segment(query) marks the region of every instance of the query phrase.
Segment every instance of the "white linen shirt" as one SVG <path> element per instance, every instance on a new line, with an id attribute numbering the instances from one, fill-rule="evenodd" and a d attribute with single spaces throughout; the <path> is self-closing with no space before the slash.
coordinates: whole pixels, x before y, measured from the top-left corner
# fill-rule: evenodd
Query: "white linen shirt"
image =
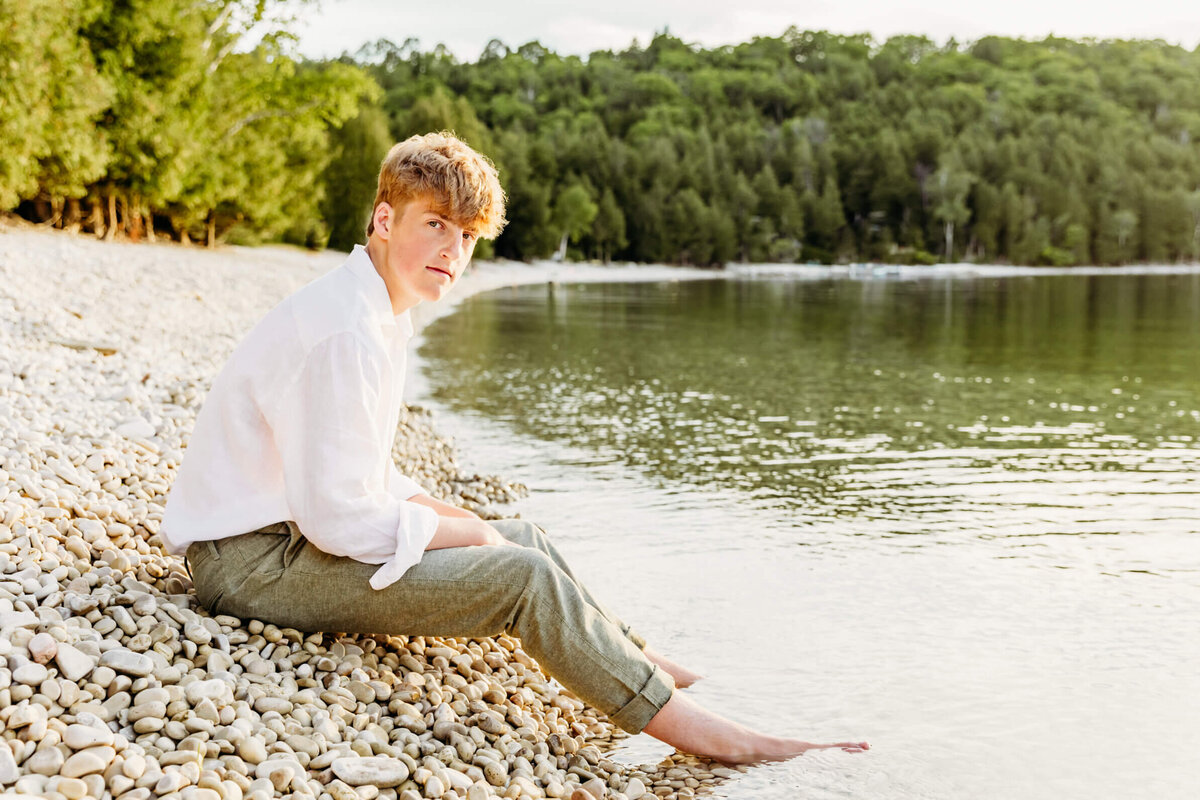
<path id="1" fill-rule="evenodd" d="M 386 286 L 363 247 L 356 246 L 344 264 L 290 295 L 265 316 L 240 343 L 214 381 L 196 421 L 184 459 L 169 495 L 160 532 L 169 553 L 184 553 L 191 543 L 240 535 L 276 522 L 291 520 L 314 546 L 327 553 L 381 566 L 369 581 L 374 590 L 390 585 L 419 560 L 439 525 L 434 509 L 407 501 L 423 489 L 398 471 L 391 457 L 405 375 L 405 349 L 414 331 L 409 313 L 394 316 Z"/>

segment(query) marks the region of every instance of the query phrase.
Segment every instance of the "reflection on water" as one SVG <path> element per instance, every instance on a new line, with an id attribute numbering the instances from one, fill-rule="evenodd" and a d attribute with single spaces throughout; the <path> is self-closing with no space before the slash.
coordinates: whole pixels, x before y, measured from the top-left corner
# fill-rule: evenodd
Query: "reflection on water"
<path id="1" fill-rule="evenodd" d="M 1200 742 L 1200 641 L 1200 552 L 1195 534 L 1200 518 L 1200 275 L 907 281 L 733 281 L 532 287 L 480 296 L 431 328 L 421 353 L 430 359 L 428 392 L 472 459 L 535 488 L 520 512 L 559 530 L 599 591 L 671 649 L 696 659 L 712 677 L 696 696 L 758 720 L 786 707 L 804 710 L 792 733 L 865 736 L 877 749 L 862 763 L 833 754 L 754 772 L 726 790 L 731 797 L 788 797 L 797 786 L 809 797 L 1099 797 L 1123 787 L 1125 796 L 1180 796 L 1200 783 L 1200 766 L 1149 741 Z M 732 664 L 713 655 L 712 641 L 755 653 Z"/>

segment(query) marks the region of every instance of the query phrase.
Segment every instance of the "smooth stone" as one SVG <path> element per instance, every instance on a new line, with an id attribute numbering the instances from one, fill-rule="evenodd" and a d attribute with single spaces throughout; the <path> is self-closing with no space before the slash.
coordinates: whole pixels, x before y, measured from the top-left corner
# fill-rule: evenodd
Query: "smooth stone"
<path id="1" fill-rule="evenodd" d="M 210 644 L 213 635 L 201 624 L 193 622 L 184 625 L 184 634 L 187 639 L 198 645 Z"/>
<path id="2" fill-rule="evenodd" d="M 154 790 L 154 795 L 160 796 L 178 791 L 188 784 L 187 778 L 179 771 L 173 771 L 162 774 L 162 777 L 155 783 Z"/>
<path id="3" fill-rule="evenodd" d="M 629 780 L 624 792 L 626 796 L 627 800 L 639 800 L 647 791 L 645 784 L 639 778 L 635 777 Z"/>
<path id="4" fill-rule="evenodd" d="M 31 662 L 23 664 L 12 671 L 12 678 L 19 683 L 30 686 L 38 686 L 49 677 L 49 673 L 46 667 L 39 663 Z"/>
<path id="5" fill-rule="evenodd" d="M 109 747 L 97 747 L 77 752 L 66 760 L 60 772 L 63 776 L 77 778 L 92 773 L 103 772 L 115 756 L 115 751 Z"/>
<path id="6" fill-rule="evenodd" d="M 83 780 L 76 778 L 60 778 L 55 788 L 55 790 L 69 800 L 82 800 L 88 793 L 88 785 Z"/>
<path id="7" fill-rule="evenodd" d="M 116 671 L 139 677 L 149 676 L 154 671 L 154 662 L 150 657 L 124 648 L 114 648 L 102 654 L 99 660 L 99 665 L 110 668 Z"/>
<path id="8" fill-rule="evenodd" d="M 167 689 L 159 687 L 151 687 L 138 692 L 135 696 L 135 705 L 140 705 L 150 703 L 161 703 L 165 705 L 171 701 L 171 694 Z"/>
<path id="9" fill-rule="evenodd" d="M 233 693 L 231 687 L 221 679 L 200 680 L 187 685 L 185 692 L 186 699 L 192 706 L 198 703 L 203 699 L 208 699 L 219 705 L 231 703 L 233 699 Z"/>
<path id="10" fill-rule="evenodd" d="M 49 776 L 59 773 L 65 761 L 65 757 L 57 747 L 53 747 L 36 751 L 26 759 L 23 765 L 24 769 L 32 773 Z"/>
<path id="11" fill-rule="evenodd" d="M 15 730 L 25 726 L 32 726 L 45 725 L 47 718 L 47 712 L 41 705 L 31 704 L 19 707 L 10 715 L 7 725 L 10 730 Z"/>
<path id="12" fill-rule="evenodd" d="M 432 776 L 425 783 L 424 791 L 427 798 L 440 798 L 445 792 L 445 788 L 440 778 L 436 776 Z"/>
<path id="13" fill-rule="evenodd" d="M 292 703 L 286 699 L 268 696 L 264 696 L 257 699 L 254 703 L 254 709 L 261 714 L 273 711 L 285 716 L 292 713 L 294 707 Z"/>
<path id="14" fill-rule="evenodd" d="M 198 719 L 204 720 L 215 724 L 219 722 L 219 714 L 214 703 L 209 698 L 204 698 L 194 707 L 193 712 Z"/>
<path id="15" fill-rule="evenodd" d="M 0 785 L 6 785 L 17 781 L 21 774 L 12 752 L 7 745 L 0 744 Z"/>
<path id="16" fill-rule="evenodd" d="M 122 436 L 127 438 L 146 439 L 150 439 L 154 437 L 157 429 L 142 417 L 133 417 L 119 424 L 115 428 L 115 432 Z"/>
<path id="17" fill-rule="evenodd" d="M 374 757 L 360 758 L 347 757 L 334 760 L 330 768 L 339 779 L 352 786 L 374 785 L 380 787 L 394 787 L 404 782 L 409 777 L 409 768 L 402 760 L 383 757 Z"/>
<path id="18" fill-rule="evenodd" d="M 210 673 L 228 671 L 234 665 L 234 660 L 231 654 L 224 652 L 215 650 L 209 653 L 205 667 L 206 671 Z"/>
<path id="19" fill-rule="evenodd" d="M 325 786 L 325 790 L 329 793 L 333 800 L 362 800 L 354 788 L 338 779 L 335 779 Z"/>
<path id="20" fill-rule="evenodd" d="M 155 615 L 154 614 L 157 609 L 157 602 L 153 595 L 146 594 L 142 594 L 132 603 L 132 608 L 135 614 L 142 617 Z"/>
<path id="21" fill-rule="evenodd" d="M 47 633 L 43 632 L 35 635 L 29 642 L 27 646 L 31 656 L 36 663 L 44 665 L 55 656 L 58 648 L 58 644 L 54 637 Z"/>
<path id="22" fill-rule="evenodd" d="M 486 781 L 490 784 L 498 787 L 506 784 L 508 773 L 506 767 L 502 764 L 496 761 L 489 759 L 483 759 L 482 768 Z"/>
<path id="23" fill-rule="evenodd" d="M 189 786 L 182 791 L 182 800 L 222 800 L 221 794 L 215 789 L 193 786 Z"/>
<path id="24" fill-rule="evenodd" d="M 95 746 L 108 746 L 113 744 L 114 735 L 110 729 L 94 727 L 87 725 L 74 724 L 68 725 L 63 735 L 63 741 L 73 750 L 81 750 Z"/>
<path id="25" fill-rule="evenodd" d="M 146 760 L 140 753 L 129 753 L 127 750 L 121 767 L 121 771 L 124 776 L 135 781 L 141 778 L 146 769 Z"/>
<path id="26" fill-rule="evenodd" d="M 247 763 L 256 765 L 265 761 L 268 757 L 268 753 L 265 745 L 262 740 L 252 736 L 243 739 L 237 743 L 236 748 L 238 756 Z"/>
<path id="27" fill-rule="evenodd" d="M 72 682 L 77 682 L 91 673 L 97 664 L 97 660 L 68 643 L 58 643 L 54 659 L 63 677 Z"/>
<path id="28" fill-rule="evenodd" d="M 24 611 L 0 611 L 0 629 L 9 628 L 30 628 L 35 627 L 40 623 L 37 615 L 32 612 Z"/>
<path id="29" fill-rule="evenodd" d="M 267 778 L 276 790 L 282 790 L 288 786 L 296 776 L 307 774 L 298 763 L 289 759 L 280 759 L 276 758 L 265 761 L 257 765 L 255 772 L 256 778 Z"/>
<path id="30" fill-rule="evenodd" d="M 166 717 L 167 709 L 166 703 L 157 701 L 151 702 L 141 702 L 140 698 L 138 703 L 130 708 L 127 715 L 127 721 L 133 723 L 148 718 L 156 718 L 161 719 Z"/>

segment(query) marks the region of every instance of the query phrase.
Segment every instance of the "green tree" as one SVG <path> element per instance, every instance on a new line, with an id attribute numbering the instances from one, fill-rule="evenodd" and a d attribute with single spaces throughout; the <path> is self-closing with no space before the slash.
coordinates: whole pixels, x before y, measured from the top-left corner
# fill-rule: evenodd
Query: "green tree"
<path id="1" fill-rule="evenodd" d="M 592 229 L 592 236 L 603 262 L 607 264 L 615 253 L 627 246 L 625 217 L 611 188 L 606 187 L 601 197 Z"/>
<path id="2" fill-rule="evenodd" d="M 1131 237 L 1138 225 L 1138 215 L 1134 211 L 1127 209 L 1121 209 L 1112 214 L 1112 222 L 1117 239 L 1118 248 L 1122 261 L 1127 259 L 1127 248 Z"/>
<path id="3" fill-rule="evenodd" d="M 65 198 L 77 199 L 85 195 L 87 186 L 102 176 L 110 154 L 108 139 L 96 126 L 111 97 L 111 84 L 98 74 L 89 42 L 80 36 L 80 29 L 92 24 L 104 9 L 97 0 L 0 0 L 0 209 L 14 208 L 21 199 L 40 197 L 48 201 L 57 222 Z"/>
<path id="4" fill-rule="evenodd" d="M 953 260 L 953 254 L 955 226 L 963 226 L 969 221 L 971 213 L 966 203 L 966 198 L 976 178 L 962 166 L 961 159 L 957 154 L 951 154 L 939 168 L 933 177 L 929 189 L 933 204 L 932 212 L 935 219 L 939 220 L 943 226 L 946 262 Z"/>
<path id="5" fill-rule="evenodd" d="M 589 230 L 597 216 L 599 209 L 586 188 L 578 182 L 573 182 L 557 194 L 554 205 L 553 219 L 556 230 L 560 232 L 560 242 L 556 257 L 561 260 L 565 257 L 568 241 L 575 242 Z"/>
<path id="6" fill-rule="evenodd" d="M 840 236 L 845 227 L 846 222 L 839 189 L 835 178 L 831 175 L 826 178 L 823 190 L 819 196 L 809 194 L 808 199 L 809 209 L 807 215 L 809 222 L 809 239 L 823 255 L 823 260 L 830 260 L 839 244 Z"/>
<path id="7" fill-rule="evenodd" d="M 362 104 L 358 114 L 330 132 L 332 152 L 329 164 L 324 173 L 325 192 L 321 207 L 322 216 L 329 228 L 329 247 L 348 251 L 353 245 L 365 242 L 365 228 L 373 208 L 375 186 L 381 163 L 392 143 L 385 112 L 373 104 Z"/>

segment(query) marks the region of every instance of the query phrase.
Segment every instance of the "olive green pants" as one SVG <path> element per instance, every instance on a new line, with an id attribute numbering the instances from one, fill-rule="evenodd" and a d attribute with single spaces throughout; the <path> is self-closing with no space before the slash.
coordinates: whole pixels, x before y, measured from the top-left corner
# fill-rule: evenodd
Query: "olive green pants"
<path id="1" fill-rule="evenodd" d="M 396 582 L 377 592 L 367 582 L 378 566 L 328 554 L 309 543 L 292 522 L 277 523 L 248 534 L 192 544 L 186 552 L 198 599 L 209 611 L 309 631 L 481 638 L 507 632 L 520 638 L 523 647 L 555 678 L 626 731 L 637 734 L 668 701 L 675 686 L 669 674 L 649 661 L 643 653 L 644 641 L 603 607 L 580 584 L 545 533 L 535 525 L 518 519 L 490 522 L 505 537 L 523 547 L 480 546 L 430 550 Z"/>

